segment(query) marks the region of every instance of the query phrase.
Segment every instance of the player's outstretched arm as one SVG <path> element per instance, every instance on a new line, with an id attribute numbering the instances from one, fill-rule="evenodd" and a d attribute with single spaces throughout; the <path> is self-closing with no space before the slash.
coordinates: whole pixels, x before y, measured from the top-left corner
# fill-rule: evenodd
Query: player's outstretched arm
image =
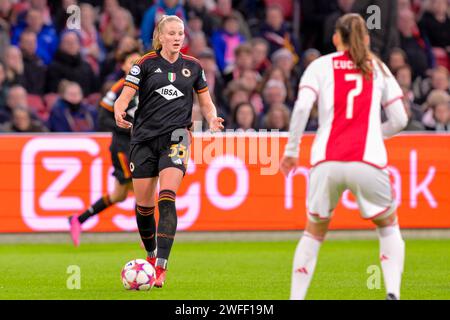
<path id="1" fill-rule="evenodd" d="M 124 86 L 122 91 L 120 95 L 114 104 L 114 114 L 117 126 L 121 128 L 127 129 L 131 128 L 132 124 L 128 121 L 125 120 L 126 115 L 125 111 L 129 103 L 134 96 L 136 91 L 136 89 L 134 89 L 128 86 Z"/>
<path id="2" fill-rule="evenodd" d="M 386 106 L 384 110 L 388 119 L 382 125 L 383 138 L 389 138 L 395 135 L 401 131 L 407 126 L 408 122 L 408 116 L 405 110 L 404 104 L 400 98 L 394 102 Z"/>
<path id="3" fill-rule="evenodd" d="M 215 106 L 211 98 L 209 91 L 198 93 L 198 98 L 201 111 L 203 115 L 207 121 L 209 125 L 209 129 L 213 132 L 220 131 L 224 129 L 223 123 L 224 119 L 220 117 L 217 117 L 217 111 Z"/>
<path id="4" fill-rule="evenodd" d="M 311 110 L 317 97 L 315 92 L 308 88 L 301 89 L 295 103 L 290 125 L 288 142 L 285 147 L 284 155 L 280 164 L 280 170 L 287 176 L 291 170 L 295 168 L 297 164 L 299 155 L 299 145 L 301 141 L 301 137 L 306 127 Z"/>

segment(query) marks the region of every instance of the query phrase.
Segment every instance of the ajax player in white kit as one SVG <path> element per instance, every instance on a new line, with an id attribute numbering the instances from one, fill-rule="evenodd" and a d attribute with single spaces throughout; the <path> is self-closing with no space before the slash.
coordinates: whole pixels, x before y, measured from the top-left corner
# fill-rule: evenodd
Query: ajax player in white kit
<path id="1" fill-rule="evenodd" d="M 298 98 L 295 105 L 291 121 L 289 138 L 280 167 L 285 176 L 297 166 L 300 140 L 313 105 L 317 100 L 319 115 L 319 128 L 312 147 L 310 179 L 308 191 L 308 219 L 304 234 L 297 247 L 294 260 L 290 298 L 295 300 L 304 299 L 314 271 L 320 246 L 325 237 L 331 217 L 342 193 L 348 189 L 355 195 L 362 217 L 373 221 L 376 226 L 380 244 L 380 258 L 388 300 L 395 300 L 400 298 L 401 277 L 403 270 L 405 246 L 401 236 L 397 218 L 393 191 L 387 169 L 387 155 L 383 140 L 392 136 L 401 131 L 406 125 L 408 120 L 402 101 L 402 90 L 388 69 L 369 49 L 369 37 L 365 22 L 361 16 L 356 14 L 346 14 L 338 20 L 333 40 L 338 52 L 318 58 L 307 68 L 300 82 Z M 382 106 L 388 118 L 387 122 L 381 123 L 380 113 Z"/>

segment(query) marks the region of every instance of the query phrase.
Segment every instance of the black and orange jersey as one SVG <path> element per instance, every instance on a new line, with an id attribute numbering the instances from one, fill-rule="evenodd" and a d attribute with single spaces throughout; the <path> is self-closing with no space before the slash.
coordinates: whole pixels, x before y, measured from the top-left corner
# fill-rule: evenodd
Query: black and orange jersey
<path id="1" fill-rule="evenodd" d="M 110 131 L 116 134 L 125 135 L 130 136 L 130 129 L 124 129 L 117 126 L 115 122 L 114 113 L 114 104 L 116 100 L 120 95 L 122 91 L 124 85 L 125 79 L 121 78 L 115 83 L 102 99 L 99 104 L 102 108 L 100 112 L 100 129 L 103 131 Z M 125 120 L 132 122 L 133 120 L 135 111 L 137 107 L 137 94 L 130 102 L 126 110 L 127 115 Z"/>
<path id="2" fill-rule="evenodd" d="M 151 51 L 135 63 L 126 77 L 124 85 L 138 90 L 139 104 L 135 114 L 131 144 L 139 143 L 172 131 L 178 128 L 188 127 L 191 123 L 193 100 L 193 92 L 202 93 L 208 90 L 205 74 L 197 59 L 183 54 L 172 64 L 161 56 L 159 51 Z"/>

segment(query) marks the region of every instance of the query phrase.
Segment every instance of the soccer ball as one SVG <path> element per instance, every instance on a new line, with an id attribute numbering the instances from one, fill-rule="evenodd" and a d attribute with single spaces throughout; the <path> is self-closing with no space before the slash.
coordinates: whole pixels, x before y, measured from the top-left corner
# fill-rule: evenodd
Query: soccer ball
<path id="1" fill-rule="evenodd" d="M 156 279 L 156 275 L 155 270 L 151 264 L 145 260 L 141 259 L 137 259 L 128 262 L 122 270 L 121 274 L 122 282 L 124 286 L 127 290 L 150 290 L 154 285 Z"/>

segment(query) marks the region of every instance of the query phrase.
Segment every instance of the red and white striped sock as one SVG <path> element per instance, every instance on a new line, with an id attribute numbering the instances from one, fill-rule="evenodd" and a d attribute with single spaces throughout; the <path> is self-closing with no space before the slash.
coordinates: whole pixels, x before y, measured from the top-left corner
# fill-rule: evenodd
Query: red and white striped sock
<path id="1" fill-rule="evenodd" d="M 309 233 L 305 232 L 298 244 L 295 254 L 292 275 L 290 300 L 304 300 L 313 275 L 317 260 L 318 253 L 323 239 L 314 236 Z"/>
<path id="2" fill-rule="evenodd" d="M 384 281 L 387 293 L 393 293 L 399 300 L 400 298 L 401 277 L 403 272 L 405 249 L 405 245 L 400 232 L 399 226 L 396 222 L 395 224 L 387 227 L 377 228 L 377 232 L 379 237 L 380 249 L 380 260 L 383 273 Z"/>

